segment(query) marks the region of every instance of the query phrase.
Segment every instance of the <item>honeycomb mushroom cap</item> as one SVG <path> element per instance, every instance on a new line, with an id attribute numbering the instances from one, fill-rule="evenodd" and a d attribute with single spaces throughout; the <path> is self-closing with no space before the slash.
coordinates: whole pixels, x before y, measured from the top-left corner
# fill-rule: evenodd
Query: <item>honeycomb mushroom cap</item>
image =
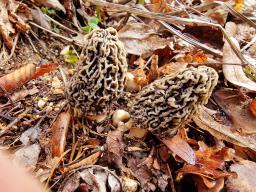
<path id="1" fill-rule="evenodd" d="M 131 108 L 131 117 L 136 124 L 137 127 L 144 128 L 148 128 L 152 133 L 162 137 L 175 135 L 178 128 L 185 124 L 189 120 L 196 111 L 198 107 L 207 103 L 218 80 L 218 75 L 216 71 L 209 67 L 202 66 L 197 68 L 192 67 L 184 70 L 175 75 L 166 76 L 161 79 L 155 81 L 142 89 L 140 93 L 136 97 Z"/>
<path id="2" fill-rule="evenodd" d="M 97 29 L 88 34 L 85 38 L 84 55 L 84 59 L 78 66 L 75 73 L 70 82 L 67 91 L 67 96 L 70 104 L 74 109 L 80 113 L 86 113 L 86 115 L 92 115 L 104 113 L 109 109 L 113 101 L 118 98 L 124 87 L 125 76 L 128 67 L 126 59 L 126 52 L 122 42 L 118 39 L 116 30 L 112 27 L 107 29 Z"/>

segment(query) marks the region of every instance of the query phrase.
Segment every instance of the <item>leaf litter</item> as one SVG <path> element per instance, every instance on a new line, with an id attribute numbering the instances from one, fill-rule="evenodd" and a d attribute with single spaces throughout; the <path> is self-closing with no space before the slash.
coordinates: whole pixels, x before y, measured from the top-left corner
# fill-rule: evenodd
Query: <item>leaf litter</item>
<path id="1" fill-rule="evenodd" d="M 34 176 L 38 178 L 46 188 L 56 191 L 188 191 L 217 191 L 226 190 L 253 191 L 254 176 L 250 175 L 255 168 L 253 155 L 256 151 L 255 124 L 255 39 L 255 15 L 248 10 L 255 5 L 249 0 L 241 2 L 231 0 L 223 2 L 201 0 L 196 2 L 187 0 L 178 1 L 168 0 L 134 1 L 81 1 L 77 2 L 69 0 L 61 1 L 39 1 L 23 2 L 11 0 L 12 1 L 1 1 L 0 21 L 1 47 L 0 57 L 5 59 L 0 62 L 0 112 L 1 124 L 0 139 L 1 147 L 9 150 L 13 155 L 13 160 L 33 171 Z M 162 139 L 147 128 L 143 129 L 136 126 L 128 113 L 134 98 L 139 91 L 153 82 L 169 75 L 176 75 L 188 67 L 193 66 L 198 67 L 203 65 L 213 67 L 218 73 L 220 77 L 208 105 L 198 109 L 192 120 L 186 123 L 175 136 Z M 70 80 L 75 74 L 75 68 L 89 55 L 84 55 L 83 46 L 87 32 L 108 27 L 117 28 L 117 36 L 123 44 L 127 53 L 128 72 L 126 78 L 125 89 L 110 108 L 108 114 L 92 116 L 76 117 L 66 98 L 66 90 Z M 114 117 L 115 111 L 125 110 L 126 117 Z M 214 8 L 207 10 L 207 5 Z M 225 27 L 223 31 L 219 26 Z"/>

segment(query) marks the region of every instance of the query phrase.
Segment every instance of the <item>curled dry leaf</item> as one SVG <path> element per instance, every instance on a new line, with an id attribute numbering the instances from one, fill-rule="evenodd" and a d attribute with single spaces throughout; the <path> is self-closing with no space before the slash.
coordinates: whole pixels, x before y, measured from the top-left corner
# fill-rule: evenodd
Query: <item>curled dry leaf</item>
<path id="1" fill-rule="evenodd" d="M 246 88 L 253 91 L 256 91 L 256 83 L 248 78 L 246 76 L 243 70 L 243 67 L 238 65 L 223 65 L 223 72 L 226 79 L 233 84 L 239 86 Z M 237 57 L 235 53 L 232 49 L 227 41 L 226 41 L 223 48 L 223 62 L 226 63 L 241 63 L 240 59 Z M 235 23 L 230 22 L 226 24 L 226 29 L 231 36 L 235 35 L 237 30 L 237 27 Z M 240 49 L 238 41 L 234 38 L 231 38 L 231 39 L 238 49 Z"/>
<path id="2" fill-rule="evenodd" d="M 254 99 L 249 105 L 249 110 L 253 117 L 256 118 L 256 99 Z"/>
<path id="3" fill-rule="evenodd" d="M 15 31 L 12 25 L 9 20 L 8 16 L 8 12 L 6 8 L 7 4 L 5 1 L 0 1 L 0 8 L 1 6 L 0 13 L 0 33 L 6 46 L 10 49 L 12 48 L 13 44 L 13 38 L 10 36 L 15 33 Z"/>
<path id="4" fill-rule="evenodd" d="M 217 103 L 228 116 L 232 123 L 232 130 L 239 132 L 242 135 L 256 135 L 256 118 L 253 117 L 248 110 L 248 107 L 250 100 L 248 100 L 237 90 L 223 89 L 219 89 L 221 90 L 216 91 L 213 96 L 215 100 Z M 253 104 L 249 106 L 252 110 Z"/>
<path id="5" fill-rule="evenodd" d="M 151 55 L 155 50 L 163 48 L 169 45 L 170 41 L 167 39 L 159 37 L 156 33 L 158 33 L 152 27 L 152 26 L 140 23 L 127 23 L 119 32 L 118 30 L 118 35 L 120 39 L 124 44 L 126 49 L 130 54 L 146 57 Z"/>
<path id="6" fill-rule="evenodd" d="M 17 70 L 4 76 L 0 78 L 0 87 L 4 89 L 4 90 L 8 92 L 13 90 L 21 86 L 28 81 L 32 79 L 33 75 L 34 74 L 36 70 L 36 66 L 33 64 L 29 64 Z M 4 94 L 3 90 L 1 90 L 0 93 L 0 95 Z"/>
<path id="7" fill-rule="evenodd" d="M 53 157 L 57 156 L 59 157 L 63 154 L 66 144 L 66 138 L 68 130 L 69 124 L 70 124 L 71 116 L 70 112 L 64 112 L 60 113 L 56 120 L 53 124 L 51 128 L 52 130 L 52 155 Z"/>
<path id="8" fill-rule="evenodd" d="M 163 143 L 170 149 L 173 154 L 173 155 L 177 155 L 182 159 L 189 164 L 194 165 L 196 164 L 196 157 L 195 153 L 191 147 L 190 147 L 186 141 L 182 139 L 180 135 L 179 135 L 174 136 L 174 137 L 162 140 Z"/>
<path id="9" fill-rule="evenodd" d="M 214 116 L 218 112 L 209 109 L 205 107 L 203 107 L 198 110 L 197 116 L 196 114 L 193 118 L 194 121 L 200 128 L 209 132 L 215 137 L 221 140 L 224 140 L 239 146 L 243 147 L 247 147 L 255 151 L 256 151 L 256 138 L 252 136 L 243 136 L 238 133 L 239 132 L 234 132 L 231 125 L 225 125 L 220 123 Z"/>
<path id="10" fill-rule="evenodd" d="M 53 63 L 46 63 L 48 64 L 43 64 L 39 66 L 33 75 L 32 78 L 35 79 L 45 74 L 55 70 L 58 68 L 59 64 Z"/>

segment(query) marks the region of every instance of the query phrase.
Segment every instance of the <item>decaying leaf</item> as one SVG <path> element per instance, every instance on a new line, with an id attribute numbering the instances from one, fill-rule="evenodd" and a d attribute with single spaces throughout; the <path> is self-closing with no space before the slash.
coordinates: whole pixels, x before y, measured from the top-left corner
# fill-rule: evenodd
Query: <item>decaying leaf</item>
<path id="1" fill-rule="evenodd" d="M 256 138 L 253 136 L 243 136 L 238 133 L 239 132 L 234 132 L 231 125 L 226 125 L 222 124 L 215 119 L 214 116 L 218 112 L 209 109 L 205 107 L 201 107 L 203 108 L 200 108 L 196 116 L 193 117 L 194 122 L 202 129 L 207 131 L 209 132 L 215 137 L 221 140 L 224 140 L 239 146 L 246 147 L 247 147 L 255 151 L 256 151 Z"/>
<path id="2" fill-rule="evenodd" d="M 83 192 L 92 191 L 97 191 L 104 192 L 108 191 L 115 192 L 121 192 L 122 187 L 118 177 L 111 171 L 107 168 L 95 165 L 96 166 L 82 167 L 72 172 L 72 173 L 68 175 L 64 181 L 61 184 L 58 190 L 58 192 L 72 192 L 79 191 Z"/>
<path id="3" fill-rule="evenodd" d="M 248 108 L 250 104 L 250 100 L 245 98 L 239 91 L 240 90 L 224 89 L 220 89 L 214 93 L 214 98 L 215 100 L 225 113 L 227 114 L 230 119 L 232 123 L 232 130 L 239 132 L 242 135 L 256 135 L 256 119 L 252 116 L 248 110 Z"/>
<path id="4" fill-rule="evenodd" d="M 66 11 L 63 5 L 57 0 L 35 0 L 37 3 L 41 4 L 50 8 L 54 8 L 53 9 L 64 11 L 62 12 L 66 13 Z"/>
<path id="5" fill-rule="evenodd" d="M 60 157 L 63 153 L 65 149 L 66 144 L 66 140 L 69 124 L 70 124 L 71 116 L 70 112 L 64 112 L 60 113 L 56 120 L 53 124 L 51 128 L 52 130 L 52 155 L 53 157 L 57 156 Z"/>
<path id="6" fill-rule="evenodd" d="M 59 65 L 55 63 L 49 63 L 45 64 L 40 65 L 39 69 L 38 67 L 37 69 L 33 75 L 32 78 L 35 79 L 45 74 L 55 70 Z"/>
<path id="7" fill-rule="evenodd" d="M 13 45 L 13 37 L 10 36 L 15 33 L 15 31 L 10 22 L 8 16 L 8 12 L 6 8 L 7 4 L 5 1 L 0 1 L 0 8 L 1 6 L 0 13 L 0 33 L 6 45 L 9 49 L 11 49 Z"/>
<path id="8" fill-rule="evenodd" d="M 114 131 L 109 131 L 108 134 L 106 141 L 108 150 L 108 158 L 109 162 L 114 162 L 120 169 L 121 167 L 123 162 L 122 161 L 124 146 L 122 137 L 123 135 L 123 133 L 119 128 Z"/>
<path id="9" fill-rule="evenodd" d="M 256 168 L 256 163 L 251 161 L 245 160 L 241 161 L 241 162 L 231 165 L 230 170 L 237 173 L 238 177 L 236 178 L 229 178 L 227 182 L 227 191 L 229 192 L 233 191 L 246 192 L 254 192 L 255 190 L 255 184 L 256 178 L 255 174 Z"/>
<path id="10" fill-rule="evenodd" d="M 38 90 L 35 86 L 35 88 L 29 89 L 30 90 L 24 89 L 17 92 L 13 93 L 11 97 L 12 101 L 17 101 L 23 99 L 27 96 L 29 95 L 33 95 L 39 92 L 39 88 Z"/>
<path id="11" fill-rule="evenodd" d="M 256 118 L 256 99 L 255 99 L 251 101 L 249 105 L 249 110 L 253 117 Z"/>
<path id="12" fill-rule="evenodd" d="M 196 164 L 196 157 L 195 153 L 191 147 L 189 146 L 187 142 L 180 137 L 180 135 L 177 135 L 173 137 L 168 139 L 162 140 L 162 141 L 171 151 L 174 155 L 177 155 L 182 159 L 189 164 L 194 165 Z"/>
<path id="13" fill-rule="evenodd" d="M 233 84 L 239 86 L 246 88 L 253 91 L 256 91 L 256 83 L 248 78 L 246 76 L 243 70 L 242 66 L 236 65 L 223 65 L 223 72 L 226 79 Z M 223 62 L 226 63 L 241 63 L 240 59 L 237 57 L 235 53 L 232 49 L 227 41 L 226 41 L 223 48 Z M 226 30 L 230 32 L 228 33 L 233 36 L 236 34 L 237 28 L 236 24 L 231 22 L 230 22 L 226 24 Z M 240 49 L 239 44 L 235 38 L 232 38 L 233 43 L 237 46 L 238 49 Z"/>
<path id="14" fill-rule="evenodd" d="M 146 57 L 152 54 L 154 50 L 155 50 L 166 47 L 168 45 L 169 45 L 170 41 L 160 37 L 157 35 L 155 30 L 150 26 L 145 24 L 139 23 L 127 23 L 118 33 L 120 40 L 124 43 L 126 50 L 131 54 Z"/>
<path id="15" fill-rule="evenodd" d="M 33 64 L 29 64 L 17 70 L 4 76 L 0 78 L 0 86 L 8 92 L 13 90 L 21 86 L 27 82 L 32 79 L 33 75 L 34 74 L 36 70 L 36 66 Z M 0 95 L 3 95 L 5 91 L 1 90 L 0 93 Z"/>

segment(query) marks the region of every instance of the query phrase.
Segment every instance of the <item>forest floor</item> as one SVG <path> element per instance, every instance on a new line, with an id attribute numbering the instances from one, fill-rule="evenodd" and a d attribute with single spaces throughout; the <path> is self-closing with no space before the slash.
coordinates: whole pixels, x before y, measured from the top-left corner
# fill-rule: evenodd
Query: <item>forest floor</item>
<path id="1" fill-rule="evenodd" d="M 227 191 L 254 192 L 256 177 L 256 98 L 256 3 L 252 0 L 228 0 L 224 1 L 204 0 L 117 0 L 113 2 L 98 0 L 27 1 L 0 1 L 0 145 L 0 149 L 9 152 L 13 161 L 21 165 L 44 185 L 46 191 L 84 192 L 91 191 L 170 191 L 174 192 L 197 191 L 214 192 Z M 190 67 L 199 67 L 205 65 L 214 69 L 220 76 L 207 105 L 199 107 L 189 121 L 182 122 L 176 134 L 168 138 L 160 138 L 148 129 L 141 129 L 139 125 L 130 126 L 130 105 L 142 89 L 165 76 L 174 75 Z M 128 70 L 123 90 L 119 98 L 113 101 L 102 121 L 99 116 L 83 114 L 77 115 L 68 98 L 67 92 L 72 78 L 83 61 L 89 55 L 84 55 L 83 49 L 87 40 L 86 35 L 100 28 L 105 29 L 110 27 L 114 28 L 127 53 Z M 186 86 L 180 92 L 186 90 Z"/>

